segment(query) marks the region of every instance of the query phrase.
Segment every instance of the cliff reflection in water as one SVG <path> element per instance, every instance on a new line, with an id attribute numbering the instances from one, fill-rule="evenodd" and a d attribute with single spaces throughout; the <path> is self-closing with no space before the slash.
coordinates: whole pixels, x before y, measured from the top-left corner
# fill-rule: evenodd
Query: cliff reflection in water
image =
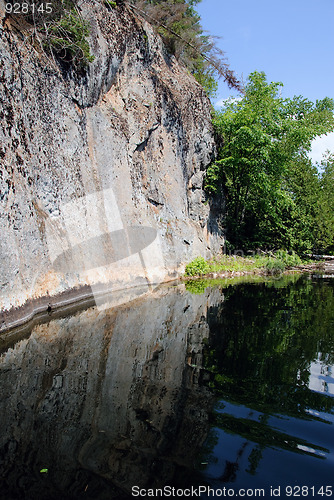
<path id="1" fill-rule="evenodd" d="M 142 298 L 117 308 L 101 310 L 94 308 L 35 327 L 28 339 L 20 341 L 0 357 L 0 497 L 8 500 L 21 499 L 48 500 L 85 498 L 103 500 L 130 498 L 132 486 L 152 488 L 168 485 L 177 487 L 203 485 L 214 487 L 267 488 L 288 485 L 325 486 L 332 483 L 334 447 L 334 379 L 334 278 L 286 277 L 278 280 L 258 279 L 258 283 L 221 283 L 193 281 L 185 286 L 163 287 Z"/>
<path id="2" fill-rule="evenodd" d="M 125 498 L 133 485 L 148 486 L 186 482 L 187 471 L 191 472 L 195 458 L 208 432 L 208 412 L 213 398 L 207 389 L 197 384 L 202 362 L 202 342 L 210 335 L 206 319 L 208 309 L 224 299 L 219 289 L 208 291 L 205 296 L 191 295 L 182 286 L 162 289 L 145 299 L 121 308 L 101 311 L 92 308 L 68 318 L 54 320 L 47 324 L 36 326 L 27 340 L 22 340 L 2 355 L 0 367 L 1 422 L 0 487 L 2 498 L 64 499 L 69 498 Z M 48 473 L 41 473 L 41 469 L 48 469 Z"/>

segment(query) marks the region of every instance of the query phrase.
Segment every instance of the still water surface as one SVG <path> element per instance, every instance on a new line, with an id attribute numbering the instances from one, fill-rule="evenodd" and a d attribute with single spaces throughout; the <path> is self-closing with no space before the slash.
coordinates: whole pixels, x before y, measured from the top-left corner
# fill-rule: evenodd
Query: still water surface
<path id="1" fill-rule="evenodd" d="M 334 277 L 295 277 L 236 284 L 230 281 L 207 285 L 204 281 L 162 288 L 127 305 L 101 310 L 93 307 L 68 317 L 52 319 L 47 323 L 35 326 L 25 338 L 3 349 L 0 362 L 0 497 L 4 499 L 130 499 L 133 486 L 148 489 L 165 487 L 186 488 L 204 485 L 219 490 L 231 490 L 263 488 L 270 499 L 270 489 L 281 487 L 280 497 L 288 497 L 286 487 L 309 486 L 309 497 L 328 498 L 334 474 Z M 317 494 L 322 486 L 327 487 L 327 495 Z"/>

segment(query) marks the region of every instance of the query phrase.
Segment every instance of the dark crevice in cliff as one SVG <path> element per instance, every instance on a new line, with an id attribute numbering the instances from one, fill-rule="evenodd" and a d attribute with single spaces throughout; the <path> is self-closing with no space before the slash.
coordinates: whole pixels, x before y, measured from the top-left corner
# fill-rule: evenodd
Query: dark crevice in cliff
<path id="1" fill-rule="evenodd" d="M 147 146 L 149 140 L 153 131 L 157 130 L 160 124 L 158 123 L 157 123 L 150 129 L 148 131 L 146 139 L 139 144 L 137 146 L 134 152 L 141 152 L 145 150 Z"/>

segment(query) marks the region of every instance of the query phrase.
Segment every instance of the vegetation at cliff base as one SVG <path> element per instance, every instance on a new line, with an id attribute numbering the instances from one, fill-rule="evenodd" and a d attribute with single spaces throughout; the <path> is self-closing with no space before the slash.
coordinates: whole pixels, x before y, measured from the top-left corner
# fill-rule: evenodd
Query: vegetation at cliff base
<path id="1" fill-rule="evenodd" d="M 194 259 L 194 260 L 187 264 L 185 268 L 185 272 L 186 276 L 200 276 L 205 274 L 209 272 L 210 271 L 210 267 L 203 257 L 198 257 Z"/>
<path id="2" fill-rule="evenodd" d="M 257 248 L 294 250 L 300 253 L 309 251 L 326 252 L 334 251 L 333 155 L 329 155 L 323 163 L 323 170 L 319 172 L 307 156 L 314 138 L 334 130 L 334 99 L 325 98 L 314 103 L 300 96 L 282 99 L 280 92 L 281 82 L 268 83 L 263 72 L 250 73 L 243 98 L 228 101 L 223 109 L 214 113 L 213 121 L 219 150 L 217 160 L 207 169 L 206 190 L 211 194 L 222 192 L 226 201 L 226 214 L 225 223 L 228 241 L 233 249 L 253 249 Z"/>
<path id="3" fill-rule="evenodd" d="M 207 261 L 202 257 L 198 257 L 186 265 L 185 270 L 185 276 L 201 276 L 212 273 L 251 273 L 261 271 L 265 274 L 273 275 L 280 274 L 286 270 L 286 269 L 308 264 L 309 260 L 307 259 L 303 261 L 295 252 L 288 252 L 284 250 L 280 250 L 276 252 L 262 253 L 255 254 L 247 257 L 238 255 L 224 255 L 216 256 Z"/>

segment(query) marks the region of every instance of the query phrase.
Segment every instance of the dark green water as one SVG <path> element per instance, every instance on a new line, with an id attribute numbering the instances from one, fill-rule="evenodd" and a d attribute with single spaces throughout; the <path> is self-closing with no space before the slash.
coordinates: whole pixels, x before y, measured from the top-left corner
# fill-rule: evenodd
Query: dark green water
<path id="1" fill-rule="evenodd" d="M 332 496 L 334 472 L 334 432 L 333 428 L 334 388 L 333 368 L 334 364 L 334 279 L 301 279 L 294 283 L 275 282 L 257 285 L 246 284 L 226 290 L 224 303 L 210 310 L 208 317 L 210 336 L 208 344 L 204 350 L 204 365 L 211 373 L 209 385 L 217 397 L 216 407 L 211 419 L 211 429 L 207 444 L 206 465 L 202 467 L 205 478 L 215 488 L 264 488 L 269 498 L 271 487 L 281 487 L 280 497 L 288 497 L 291 492 L 297 496 Z"/>
<path id="2" fill-rule="evenodd" d="M 127 499 L 140 488 L 150 497 L 160 497 L 153 490 L 166 487 L 165 498 L 171 496 L 171 488 L 194 488 L 193 497 L 202 489 L 201 498 L 213 498 L 213 491 L 222 497 L 240 496 L 293 497 L 297 496 L 323 498 L 333 496 L 334 453 L 334 279 L 306 276 L 238 283 L 229 281 L 218 284 L 197 283 L 160 288 L 131 303 L 115 308 L 91 308 L 68 317 L 51 319 L 49 323 L 37 325 L 23 338 L 4 348 L 0 361 L 0 498 L 8 500 Z"/>

